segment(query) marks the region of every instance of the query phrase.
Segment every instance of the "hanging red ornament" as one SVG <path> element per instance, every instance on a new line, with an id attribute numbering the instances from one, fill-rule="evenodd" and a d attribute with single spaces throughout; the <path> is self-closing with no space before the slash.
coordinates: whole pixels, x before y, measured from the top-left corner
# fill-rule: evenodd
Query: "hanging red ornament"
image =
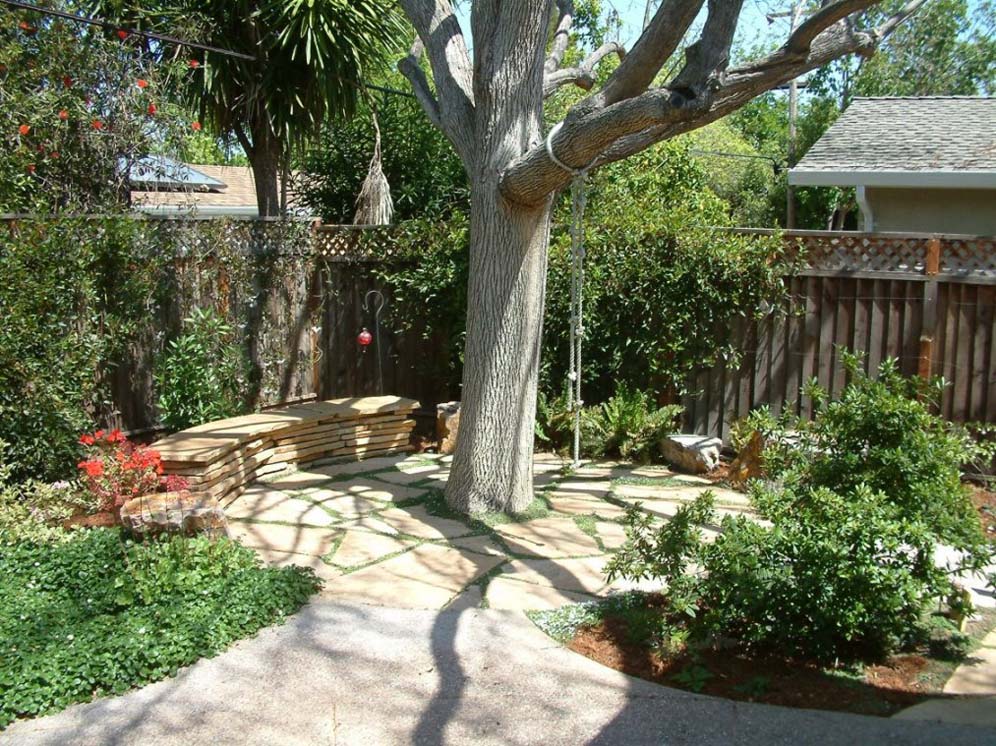
<path id="1" fill-rule="evenodd" d="M 191 123 L 191 128 L 196 132 L 197 132 L 201 131 L 202 127 L 201 123 L 199 121 L 195 121 Z"/>
<path id="2" fill-rule="evenodd" d="M 26 166 L 27 173 L 34 174 L 36 170 L 36 165 L 33 163 L 31 163 Z"/>
<path id="3" fill-rule="evenodd" d="M 95 130 L 102 130 L 104 127 L 104 123 L 98 119 L 94 119 L 91 124 L 92 128 Z"/>
<path id="4" fill-rule="evenodd" d="M 60 120 L 64 121 L 68 120 L 69 116 L 69 112 L 67 110 L 63 109 L 59 111 L 58 116 Z"/>
<path id="5" fill-rule="evenodd" d="M 58 151 L 52 151 L 49 155 L 50 158 L 54 159 L 58 159 L 60 156 Z"/>
<path id="6" fill-rule="evenodd" d="M 148 83 L 146 80 L 142 79 L 138 79 L 136 84 L 140 89 L 144 89 L 148 87 Z"/>
<path id="7" fill-rule="evenodd" d="M 25 136 L 29 134 L 31 128 L 28 124 L 23 124 L 19 126 L 19 131 L 20 135 Z"/>
<path id="8" fill-rule="evenodd" d="M 123 41 L 128 38 L 129 32 L 120 28 L 116 33 L 119 39 Z"/>
<path id="9" fill-rule="evenodd" d="M 147 110 L 149 115 L 155 115 L 157 111 L 157 107 L 155 103 L 150 103 L 148 106 Z"/>
<path id="10" fill-rule="evenodd" d="M 362 347 L 366 347 L 370 345 L 373 340 L 373 336 L 367 328 L 363 328 L 361 332 L 358 334 L 357 339 L 358 344 Z"/>
<path id="11" fill-rule="evenodd" d="M 74 81 L 69 75 L 63 77 L 62 81 L 64 86 L 68 88 L 72 86 Z"/>
<path id="12" fill-rule="evenodd" d="M 200 65 L 199 61 L 195 59 L 190 59 L 188 62 L 188 66 L 192 69 L 197 69 Z"/>

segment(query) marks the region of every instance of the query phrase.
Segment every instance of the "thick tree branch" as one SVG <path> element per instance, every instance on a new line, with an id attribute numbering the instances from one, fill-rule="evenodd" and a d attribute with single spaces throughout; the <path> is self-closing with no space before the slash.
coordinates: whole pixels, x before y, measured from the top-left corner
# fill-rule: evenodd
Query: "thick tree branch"
<path id="1" fill-rule="evenodd" d="M 713 78 L 724 71 L 729 61 L 729 54 L 744 0 L 709 0 L 707 19 L 699 39 L 685 51 L 686 63 L 669 87 L 677 89 L 688 88 L 695 92 L 695 88 L 715 84 Z"/>
<path id="2" fill-rule="evenodd" d="M 595 69 L 602 59 L 611 54 L 616 54 L 620 60 L 625 59 L 625 48 L 617 42 L 607 42 L 592 53 L 579 65 L 575 67 L 559 69 L 546 72 L 543 83 L 543 94 L 545 99 L 561 87 L 567 85 L 575 85 L 585 90 L 589 90 L 593 87 L 595 80 Z"/>
<path id="3" fill-rule="evenodd" d="M 440 125 L 467 166 L 473 154 L 474 110 L 473 87 L 473 68 L 460 26 L 449 0 L 400 0 L 400 4 L 413 25 L 428 55 L 437 94 Z"/>
<path id="4" fill-rule="evenodd" d="M 789 50 L 794 34 L 780 50 L 759 61 L 733 69 L 700 94 L 682 87 L 657 89 L 596 111 L 584 110 L 577 117 L 569 115 L 551 144 L 559 160 L 573 168 L 594 168 L 628 157 L 656 143 L 705 125 L 735 110 L 762 93 L 848 54 L 871 55 L 882 40 L 927 0 L 915 0 L 874 31 L 855 31 L 840 19 L 832 20 L 832 14 L 823 15 L 824 30 L 813 37 L 806 52 Z M 551 161 L 543 144 L 514 161 L 502 174 L 502 192 L 509 201 L 528 205 L 536 203 L 569 182 L 572 175 Z"/>
<path id="5" fill-rule="evenodd" d="M 412 86 L 413 92 L 432 124 L 440 130 L 444 130 L 442 122 L 439 104 L 431 90 L 428 80 L 420 64 L 420 59 L 423 52 L 423 46 L 420 38 L 417 35 L 409 54 L 398 63 L 398 69 L 409 81 Z"/>
<path id="6" fill-rule="evenodd" d="M 880 0 L 839 0 L 835 2 L 830 2 L 825 4 L 801 23 L 791 35 L 783 48 L 789 53 L 807 53 L 816 37 L 826 29 L 843 20 L 880 2 Z"/>
<path id="7" fill-rule="evenodd" d="M 649 25 L 601 90 L 582 105 L 585 110 L 606 106 L 640 94 L 648 88 L 665 63 L 675 51 L 701 8 L 704 0 L 663 0 Z"/>

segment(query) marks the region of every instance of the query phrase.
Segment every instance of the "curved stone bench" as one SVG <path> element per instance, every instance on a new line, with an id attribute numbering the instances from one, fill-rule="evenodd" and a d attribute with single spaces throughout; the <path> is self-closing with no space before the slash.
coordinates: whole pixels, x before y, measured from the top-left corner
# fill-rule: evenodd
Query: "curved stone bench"
<path id="1" fill-rule="evenodd" d="M 408 451 L 411 432 L 415 423 L 409 416 L 419 403 L 414 400 L 389 396 L 329 400 L 286 406 L 248 415 L 215 421 L 181 431 L 157 441 L 153 446 L 161 456 L 165 474 L 181 476 L 187 480 L 191 490 L 206 493 L 223 504 L 235 499 L 250 482 L 261 476 L 286 469 L 292 465 L 328 460 L 353 460 Z"/>

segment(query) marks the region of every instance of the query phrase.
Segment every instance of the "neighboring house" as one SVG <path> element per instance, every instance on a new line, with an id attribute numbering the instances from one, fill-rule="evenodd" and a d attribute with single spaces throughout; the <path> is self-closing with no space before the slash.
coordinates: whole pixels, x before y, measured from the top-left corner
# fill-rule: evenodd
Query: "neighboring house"
<path id="1" fill-rule="evenodd" d="M 138 161 L 130 168 L 131 205 L 139 211 L 159 215 L 180 215 L 254 217 L 258 216 L 254 177 L 251 168 L 239 166 L 223 166 L 181 163 L 161 156 L 149 156 Z M 288 196 L 289 210 L 299 216 L 303 212 L 297 207 L 291 185 Z"/>
<path id="2" fill-rule="evenodd" d="M 798 186 L 829 186 L 854 187 L 861 212 L 861 230 L 868 232 L 941 233 L 996 236 L 996 98 L 970 97 L 918 97 L 910 98 L 857 98 L 789 173 L 789 183 Z"/>

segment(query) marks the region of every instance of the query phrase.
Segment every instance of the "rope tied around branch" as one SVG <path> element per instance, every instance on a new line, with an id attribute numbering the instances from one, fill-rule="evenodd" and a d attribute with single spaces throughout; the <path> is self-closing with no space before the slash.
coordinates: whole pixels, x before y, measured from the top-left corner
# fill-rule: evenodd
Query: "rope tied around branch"
<path id="1" fill-rule="evenodd" d="M 580 443 L 582 400 L 582 343 L 584 335 L 583 312 L 584 262 L 585 252 L 583 223 L 587 200 L 585 184 L 590 165 L 579 169 L 571 168 L 558 159 L 553 150 L 552 140 L 562 126 L 561 121 L 551 129 L 546 138 L 546 151 L 552 162 L 572 176 L 571 187 L 572 218 L 570 230 L 571 244 L 570 325 L 568 391 L 567 405 L 573 416 L 573 465 L 576 469 L 580 464 Z"/>

